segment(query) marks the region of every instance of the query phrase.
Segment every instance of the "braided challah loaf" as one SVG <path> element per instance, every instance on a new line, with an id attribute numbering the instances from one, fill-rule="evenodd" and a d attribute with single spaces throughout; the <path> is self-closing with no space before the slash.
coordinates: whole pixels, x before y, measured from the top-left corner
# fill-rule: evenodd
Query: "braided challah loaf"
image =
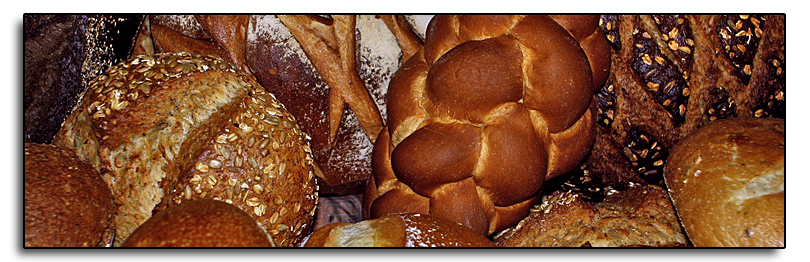
<path id="1" fill-rule="evenodd" d="M 465 225 L 482 234 L 489 234 L 510 226 L 526 216 L 539 197 L 540 190 L 547 179 L 564 173 L 578 165 L 590 149 L 596 130 L 594 93 L 609 74 L 610 47 L 598 25 L 598 16 L 568 16 L 557 18 L 542 16 L 477 15 L 473 16 L 436 16 L 429 24 L 424 47 L 401 66 L 392 79 L 388 93 L 388 126 L 377 139 L 372 157 L 372 176 L 366 191 L 365 207 L 368 218 L 376 218 L 389 213 L 407 212 L 428 214 Z"/>

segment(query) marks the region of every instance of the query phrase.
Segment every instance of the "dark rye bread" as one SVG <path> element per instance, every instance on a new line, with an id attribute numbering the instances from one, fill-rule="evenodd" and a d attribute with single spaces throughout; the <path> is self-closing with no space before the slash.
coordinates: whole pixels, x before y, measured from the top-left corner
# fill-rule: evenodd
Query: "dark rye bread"
<path id="1" fill-rule="evenodd" d="M 699 128 L 718 119 L 733 117 L 760 117 L 785 118 L 786 65 L 785 26 L 785 14 L 755 15 L 736 14 L 714 15 L 669 15 L 602 15 L 600 25 L 613 47 L 610 77 L 597 93 L 598 120 L 599 124 L 593 150 L 585 162 L 565 178 L 550 184 L 548 192 L 571 189 L 580 192 L 588 199 L 599 201 L 608 186 L 620 190 L 628 187 L 629 183 L 663 185 L 663 170 L 672 147 L 679 141 Z"/>
<path id="2" fill-rule="evenodd" d="M 118 64 L 93 81 L 55 139 L 54 144 L 76 149 L 79 156 L 89 161 L 100 173 L 112 190 L 118 209 L 116 220 L 116 245 L 120 245 L 134 229 L 149 218 L 153 212 L 184 201 L 202 198 L 220 200 L 234 204 L 258 220 L 272 236 L 278 246 L 292 245 L 308 232 L 317 199 L 317 188 L 311 154 L 306 137 L 283 106 L 239 68 L 216 57 L 185 53 L 167 53 L 150 56 L 140 56 Z"/>
<path id="3" fill-rule="evenodd" d="M 24 66 L 22 79 L 24 91 L 23 98 L 23 141 L 44 144 L 50 143 L 63 122 L 78 100 L 80 94 L 89 82 L 107 68 L 118 62 L 126 59 L 143 16 L 131 14 L 123 14 L 107 15 L 101 14 L 81 15 L 77 14 L 67 15 L 25 14 L 23 18 L 23 52 Z"/>
<path id="4" fill-rule="evenodd" d="M 116 211 L 111 192 L 97 171 L 90 165 L 77 157 L 73 150 L 42 144 L 24 143 L 24 247 L 101 247 L 111 244 L 114 231 L 113 219 Z"/>

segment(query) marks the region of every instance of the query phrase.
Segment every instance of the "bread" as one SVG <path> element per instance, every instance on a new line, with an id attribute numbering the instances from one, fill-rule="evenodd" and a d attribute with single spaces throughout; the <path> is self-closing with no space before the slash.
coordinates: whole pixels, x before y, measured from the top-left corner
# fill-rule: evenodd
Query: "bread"
<path id="1" fill-rule="evenodd" d="M 395 39 L 382 20 L 370 15 L 320 16 L 226 15 L 211 16 L 204 21 L 202 16 L 165 15 L 151 15 L 150 19 L 156 52 L 168 52 L 181 51 L 217 54 L 227 61 L 246 65 L 244 69 L 251 72 L 259 83 L 286 105 L 304 131 L 312 137 L 311 144 L 317 165 L 316 174 L 320 179 L 322 192 L 329 194 L 359 194 L 371 172 L 369 157 L 374 139 L 382 127 L 385 113 L 380 112 L 384 105 L 388 79 L 399 65 L 400 50 Z M 246 37 L 242 37 L 242 30 L 237 34 L 221 33 L 230 27 L 245 28 Z M 245 54 L 244 63 L 230 58 L 242 53 L 243 48 Z M 228 20 L 238 20 L 241 26 L 234 26 Z"/>
<path id="2" fill-rule="evenodd" d="M 269 247 L 273 246 L 268 234 L 261 225 L 249 215 L 239 208 L 221 201 L 204 199 L 183 202 L 156 213 L 129 235 L 121 247 Z"/>
<path id="3" fill-rule="evenodd" d="M 583 200 L 579 194 L 568 191 L 559 191 L 544 197 L 542 204 L 535 206 L 529 215 L 515 226 L 501 232 L 494 238 L 496 245 L 502 247 L 681 247 L 690 246 L 684 234 L 666 191 L 660 187 L 652 185 L 642 186 L 638 185 L 622 191 L 613 191 L 602 201 L 597 203 Z"/>
<path id="4" fill-rule="evenodd" d="M 718 120 L 704 126 L 678 143 L 672 150 L 664 174 L 669 193 L 690 240 L 696 247 L 785 247 L 785 123 L 784 119 L 741 117 Z"/>
<path id="5" fill-rule="evenodd" d="M 24 143 L 24 247 L 101 247 L 111 244 L 114 231 L 113 223 L 115 208 L 111 192 L 97 171 L 91 166 L 77 157 L 74 151 L 45 144 Z"/>
<path id="6" fill-rule="evenodd" d="M 600 24 L 613 48 L 610 76 L 597 93 L 598 128 L 593 150 L 581 167 L 568 175 L 573 185 L 584 179 L 591 182 L 580 185 L 585 192 L 606 186 L 619 190 L 627 188 L 629 183 L 663 185 L 663 171 L 672 148 L 679 141 L 702 126 L 718 119 L 733 117 L 766 117 L 785 118 L 786 55 L 785 34 L 785 16 L 780 14 L 762 15 L 686 15 L 669 14 L 665 15 L 603 15 Z M 563 183 L 548 187 L 551 191 L 572 189 Z M 593 199 L 601 198 L 600 194 L 590 194 Z"/>
<path id="7" fill-rule="evenodd" d="M 116 245 L 120 245 L 132 231 L 158 211 L 187 200 L 200 199 L 222 200 L 240 208 L 257 220 L 272 236 L 273 242 L 280 246 L 291 246 L 309 232 L 318 196 L 312 157 L 306 134 L 297 126 L 296 121 L 272 95 L 265 92 L 259 83 L 236 66 L 216 57 L 181 52 L 141 56 L 118 64 L 94 80 L 60 130 L 54 144 L 74 149 L 98 171 L 111 188 L 118 211 L 116 219 Z"/>
<path id="8" fill-rule="evenodd" d="M 422 213 L 463 224 L 484 236 L 512 225 L 527 215 L 529 210 L 539 198 L 545 180 L 560 175 L 577 166 L 590 149 L 595 130 L 594 82 L 609 69 L 602 59 L 588 59 L 589 55 L 608 54 L 609 44 L 579 45 L 592 37 L 600 35 L 596 16 L 578 16 L 579 22 L 559 24 L 547 16 L 435 16 L 429 25 L 424 47 L 401 66 L 392 79 L 388 91 L 388 126 L 376 140 L 372 160 L 372 177 L 364 196 L 367 216 L 372 219 L 391 213 Z"/>
<path id="9" fill-rule="evenodd" d="M 23 141 L 44 144 L 50 143 L 63 122 L 77 102 L 79 94 L 83 91 L 87 83 L 104 71 L 107 67 L 126 59 L 141 20 L 142 15 L 127 14 L 105 15 L 101 14 L 85 15 L 59 15 L 23 14 L 23 52 L 24 66 L 22 82 L 24 87 L 23 98 Z"/>
<path id="10" fill-rule="evenodd" d="M 465 226 L 422 214 L 390 214 L 371 220 L 367 220 L 355 223 L 335 223 L 329 224 L 317 230 L 309 236 L 304 246 L 309 247 L 492 247 L 493 243 L 485 237 L 472 231 Z"/>

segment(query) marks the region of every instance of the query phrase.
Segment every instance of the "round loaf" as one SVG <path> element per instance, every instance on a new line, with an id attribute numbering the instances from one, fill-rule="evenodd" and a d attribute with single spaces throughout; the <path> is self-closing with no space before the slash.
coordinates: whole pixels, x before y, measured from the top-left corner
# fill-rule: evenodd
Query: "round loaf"
<path id="1" fill-rule="evenodd" d="M 587 54 L 609 55 L 609 44 L 581 46 L 578 38 L 601 34 L 595 22 L 588 29 L 577 28 L 573 34 L 563 25 L 546 16 L 435 16 L 429 25 L 424 47 L 403 64 L 392 78 L 388 92 L 388 126 L 376 140 L 372 158 L 372 177 L 365 195 L 366 214 L 371 218 L 402 212 L 428 214 L 462 224 L 485 236 L 512 225 L 527 215 L 530 208 L 539 198 L 544 181 L 576 167 L 590 149 L 595 132 L 594 82 L 604 81 L 609 66 L 604 59 L 590 60 Z M 597 16 L 583 16 L 580 21 L 599 21 Z"/>
<path id="2" fill-rule="evenodd" d="M 692 243 L 698 247 L 785 247 L 785 119 L 748 117 L 718 120 L 707 125 L 687 137 L 674 147 L 668 161 L 664 175 L 669 192 L 682 223 Z"/>
<path id="3" fill-rule="evenodd" d="M 93 167 L 76 157 L 75 153 L 71 150 L 43 144 L 24 143 L 24 246 L 29 247 L 101 247 L 111 243 L 114 231 L 113 222 L 115 207 L 110 190 Z"/>
<path id="4" fill-rule="evenodd" d="M 129 235 L 121 247 L 272 247 L 273 245 L 266 231 L 249 215 L 240 209 L 234 206 L 221 201 L 201 199 L 197 200 L 187 201 L 158 212 Z"/>
<path id="5" fill-rule="evenodd" d="M 200 199 L 221 200 L 239 207 L 259 222 L 272 236 L 273 242 L 280 246 L 291 246 L 309 232 L 317 199 L 317 189 L 312 158 L 307 137 L 297 125 L 295 120 L 277 100 L 241 69 L 216 57 L 179 52 L 137 57 L 114 66 L 93 81 L 55 139 L 55 143 L 77 150 L 78 155 L 87 160 L 98 170 L 112 190 L 118 209 L 116 220 L 116 245 L 122 243 L 132 231 L 158 211 L 187 200 Z"/>
<path id="6" fill-rule="evenodd" d="M 315 231 L 308 238 L 304 246 L 309 247 L 490 247 L 494 246 L 490 240 L 462 225 L 427 215 L 403 213 L 399 214 L 389 214 L 376 219 L 363 221 L 355 223 L 335 223 L 329 224 Z"/>

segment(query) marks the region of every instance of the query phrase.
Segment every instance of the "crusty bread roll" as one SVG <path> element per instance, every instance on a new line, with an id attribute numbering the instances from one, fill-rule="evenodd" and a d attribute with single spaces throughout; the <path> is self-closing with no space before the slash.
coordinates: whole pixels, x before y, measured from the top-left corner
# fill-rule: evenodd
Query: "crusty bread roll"
<path id="1" fill-rule="evenodd" d="M 531 210 L 531 214 L 515 226 L 501 232 L 493 238 L 497 246 L 504 247 L 668 247 L 688 246 L 688 241 L 679 223 L 675 211 L 665 190 L 658 186 L 648 185 L 646 186 L 634 186 L 622 191 L 612 191 L 603 201 L 596 203 L 583 200 L 580 194 L 558 191 L 544 198 L 543 202 Z"/>
<path id="2" fill-rule="evenodd" d="M 268 234 L 261 225 L 249 215 L 237 207 L 221 201 L 204 199 L 183 202 L 156 213 L 129 235 L 121 247 L 269 247 L 273 246 Z"/>
<path id="3" fill-rule="evenodd" d="M 308 238 L 304 246 L 309 247 L 489 247 L 494 246 L 490 240 L 462 225 L 427 215 L 402 213 L 400 214 L 389 214 L 375 219 L 352 223 L 335 223 L 329 224 L 315 231 Z"/>
<path id="4" fill-rule="evenodd" d="M 291 246 L 309 231 L 318 195 L 313 163 L 307 138 L 283 105 L 238 67 L 215 57 L 180 52 L 141 56 L 118 64 L 93 81 L 57 135 L 54 144 L 76 149 L 80 157 L 89 161 L 100 173 L 112 190 L 118 209 L 116 220 L 116 245 L 122 243 L 132 231 L 157 211 L 186 200 L 213 199 L 228 202 L 244 210 L 263 225 L 278 246 Z"/>
<path id="5" fill-rule="evenodd" d="M 666 184 L 682 223 L 692 243 L 699 247 L 785 247 L 785 119 L 747 117 L 718 120 L 703 127 L 683 140 L 673 148 L 664 173 Z"/>
<path id="6" fill-rule="evenodd" d="M 24 247 L 101 247 L 111 244 L 114 231 L 113 223 L 115 208 L 111 192 L 97 171 L 90 165 L 77 157 L 73 150 L 42 144 L 24 143 Z"/>
<path id="7" fill-rule="evenodd" d="M 406 212 L 428 214 L 466 225 L 483 236 L 504 229 L 522 219 L 537 200 L 545 180 L 564 173 L 577 165 L 589 151 L 595 132 L 594 84 L 609 65 L 602 59 L 590 60 L 588 53 L 607 55 L 608 44 L 581 46 L 578 38 L 601 34 L 597 26 L 598 16 L 579 17 L 580 21 L 593 21 L 587 29 L 570 27 L 575 34 L 570 33 L 565 26 L 546 16 L 475 16 L 435 16 L 429 25 L 424 47 L 401 66 L 392 79 L 388 91 L 388 126 L 376 140 L 372 160 L 373 177 L 364 196 L 367 216 L 375 218 L 391 213 Z"/>

